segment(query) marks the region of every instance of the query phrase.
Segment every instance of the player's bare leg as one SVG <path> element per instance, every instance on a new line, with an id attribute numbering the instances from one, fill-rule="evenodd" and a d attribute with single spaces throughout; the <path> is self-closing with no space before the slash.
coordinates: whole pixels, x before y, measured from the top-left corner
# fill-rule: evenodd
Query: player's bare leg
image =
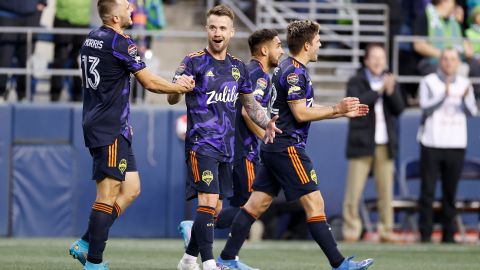
<path id="1" fill-rule="evenodd" d="M 122 214 L 128 206 L 139 196 L 141 189 L 140 178 L 138 172 L 126 172 L 125 181 L 123 181 L 120 188 L 120 192 L 117 198 L 116 203 L 120 206 Z"/>

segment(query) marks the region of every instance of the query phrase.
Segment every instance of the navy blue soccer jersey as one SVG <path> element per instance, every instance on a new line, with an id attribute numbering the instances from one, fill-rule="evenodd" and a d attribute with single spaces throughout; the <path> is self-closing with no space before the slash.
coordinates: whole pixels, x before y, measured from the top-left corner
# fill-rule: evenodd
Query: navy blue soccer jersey
<path id="1" fill-rule="evenodd" d="M 290 102 L 304 99 L 307 107 L 312 107 L 314 100 L 314 92 L 311 80 L 305 66 L 291 57 L 285 58 L 274 71 L 272 78 L 272 96 L 271 100 L 272 104 L 271 111 L 272 117 L 279 114 L 279 118 L 276 123 L 277 127 L 284 132 L 277 135 L 272 144 L 262 144 L 262 150 L 270 152 L 277 152 L 282 151 L 291 145 L 301 148 L 305 148 L 308 136 L 310 122 L 305 122 L 301 123 L 297 122 L 288 104 Z"/>
<path id="2" fill-rule="evenodd" d="M 252 89 L 246 65 L 240 60 L 228 54 L 224 60 L 216 60 L 205 48 L 204 50 L 193 53 L 185 57 L 176 72 L 176 77 L 183 74 L 193 76 L 195 83 L 195 88 L 186 94 L 187 116 L 186 151 L 194 151 L 201 154 L 215 158 L 221 161 L 233 161 L 234 145 L 236 103 L 239 94 L 248 94 L 252 93 Z"/>
<path id="3" fill-rule="evenodd" d="M 258 139 L 254 133 L 249 130 L 241 113 L 242 105 L 240 101 L 237 104 L 236 120 L 235 141 L 235 155 L 234 153 L 235 160 L 239 160 L 245 157 L 252 162 L 258 155 Z M 252 86 L 254 98 L 259 102 L 262 107 L 267 108 L 270 97 L 270 85 L 271 85 L 269 73 L 263 70 L 263 66 L 256 60 L 251 60 L 247 67 L 247 68 Z"/>
<path id="4" fill-rule="evenodd" d="M 103 26 L 90 32 L 80 50 L 82 74 L 82 82 L 84 94 L 83 113 L 83 128 L 86 147 L 93 148 L 112 144 L 119 134 L 123 135 L 127 140 L 131 141 L 132 131 L 129 122 L 130 104 L 129 106 L 130 83 L 131 74 L 138 72 L 146 67 L 138 55 L 136 46 L 130 37 L 123 35 L 108 27 Z"/>

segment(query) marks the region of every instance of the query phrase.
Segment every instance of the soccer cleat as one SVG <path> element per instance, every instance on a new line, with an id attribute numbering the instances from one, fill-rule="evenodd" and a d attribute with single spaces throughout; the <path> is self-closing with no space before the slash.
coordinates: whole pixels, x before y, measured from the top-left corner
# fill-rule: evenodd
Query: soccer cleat
<path id="1" fill-rule="evenodd" d="M 88 242 L 82 239 L 79 239 L 72 244 L 69 249 L 69 253 L 73 258 L 78 260 L 82 265 L 85 265 L 88 252 L 89 244 Z"/>
<path id="2" fill-rule="evenodd" d="M 221 269 L 238 270 L 258 270 L 260 269 L 253 268 L 238 260 L 224 260 L 220 257 L 218 257 L 217 260 L 217 266 L 222 267 Z"/>
<path id="3" fill-rule="evenodd" d="M 109 270 L 108 264 L 107 262 L 103 262 L 99 264 L 94 264 L 87 261 L 85 264 L 83 269 L 86 270 Z"/>
<path id="4" fill-rule="evenodd" d="M 374 260 L 370 258 L 365 260 L 359 261 L 352 261 L 353 257 L 353 256 L 350 257 L 344 260 L 340 266 L 336 268 L 332 268 L 332 270 L 365 270 L 370 266 L 373 264 Z"/>
<path id="5" fill-rule="evenodd" d="M 187 263 L 183 261 L 185 260 L 180 260 L 180 261 L 177 266 L 177 269 L 180 270 L 200 270 L 200 268 L 199 264 L 195 262 L 193 263 Z"/>
<path id="6" fill-rule="evenodd" d="M 186 249 L 187 248 L 190 241 L 192 228 L 193 224 L 193 221 L 189 220 L 184 220 L 186 221 L 183 221 L 179 224 L 178 229 L 184 241 L 184 249 Z"/>

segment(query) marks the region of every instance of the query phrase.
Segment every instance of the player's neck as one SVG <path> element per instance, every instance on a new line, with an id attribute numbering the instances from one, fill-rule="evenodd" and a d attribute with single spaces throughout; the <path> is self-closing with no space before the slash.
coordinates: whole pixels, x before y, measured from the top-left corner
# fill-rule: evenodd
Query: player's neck
<path id="1" fill-rule="evenodd" d="M 271 68 L 271 67 L 268 62 L 268 59 L 266 57 L 262 57 L 252 56 L 252 59 L 258 62 L 262 68 L 263 71 L 267 73 Z"/>
<path id="2" fill-rule="evenodd" d="M 226 49 L 220 52 L 215 52 L 208 46 L 207 45 L 207 50 L 210 55 L 217 60 L 224 60 L 226 59 L 227 51 Z"/>
<path id="3" fill-rule="evenodd" d="M 304 66 L 308 66 L 307 65 L 310 61 L 309 57 L 306 55 L 301 53 L 296 55 L 291 55 L 291 57 L 295 59 L 298 62 L 304 65 Z"/>
<path id="4" fill-rule="evenodd" d="M 124 35 L 124 31 L 123 30 L 120 26 L 116 25 L 114 25 L 104 24 L 104 26 L 112 29 L 116 32 L 122 35 Z"/>

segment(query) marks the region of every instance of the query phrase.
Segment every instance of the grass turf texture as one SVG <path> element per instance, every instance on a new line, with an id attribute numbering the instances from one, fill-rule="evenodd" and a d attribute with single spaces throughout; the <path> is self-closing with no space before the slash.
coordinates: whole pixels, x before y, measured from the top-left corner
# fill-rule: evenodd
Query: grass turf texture
<path id="1" fill-rule="evenodd" d="M 416 244 L 400 245 L 363 243 L 355 244 L 343 244 L 339 243 L 340 250 L 347 256 L 357 254 L 359 259 L 370 257 L 375 258 L 375 264 L 369 269 L 408 270 L 422 270 L 433 269 L 438 270 L 449 269 L 476 270 L 480 269 L 480 245 L 448 245 L 432 244 L 424 245 Z M 24 238 L 18 239 L 0 238 L 0 270 L 55 270 L 82 269 L 80 264 L 67 255 L 67 249 L 74 239 L 56 238 Z M 176 240 L 148 239 L 122 239 L 114 238 L 109 240 L 104 258 L 109 261 L 111 270 L 154 269 L 176 269 L 177 264 L 183 253 L 183 242 Z M 300 242 L 286 241 L 267 241 L 258 243 L 246 243 L 240 255 L 245 262 L 263 270 L 276 270 L 331 269 L 326 258 L 316 244 L 311 241 Z M 216 240 L 214 253 L 218 255 L 225 242 Z"/>

